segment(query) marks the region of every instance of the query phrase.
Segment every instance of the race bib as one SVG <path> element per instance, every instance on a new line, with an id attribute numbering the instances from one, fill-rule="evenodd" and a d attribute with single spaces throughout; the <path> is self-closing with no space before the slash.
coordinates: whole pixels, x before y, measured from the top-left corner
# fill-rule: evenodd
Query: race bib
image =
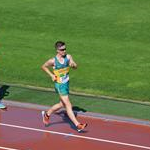
<path id="1" fill-rule="evenodd" d="M 69 75 L 68 74 L 64 75 L 66 76 L 60 77 L 60 81 L 61 83 L 65 83 L 69 81 Z"/>

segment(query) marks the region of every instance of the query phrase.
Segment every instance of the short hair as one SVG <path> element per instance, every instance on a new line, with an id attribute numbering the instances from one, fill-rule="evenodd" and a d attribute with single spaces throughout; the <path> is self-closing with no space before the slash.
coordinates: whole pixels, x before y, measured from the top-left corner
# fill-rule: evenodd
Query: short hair
<path id="1" fill-rule="evenodd" d="M 58 49 L 62 46 L 65 45 L 65 42 L 59 41 L 58 40 L 55 44 L 55 48 Z"/>

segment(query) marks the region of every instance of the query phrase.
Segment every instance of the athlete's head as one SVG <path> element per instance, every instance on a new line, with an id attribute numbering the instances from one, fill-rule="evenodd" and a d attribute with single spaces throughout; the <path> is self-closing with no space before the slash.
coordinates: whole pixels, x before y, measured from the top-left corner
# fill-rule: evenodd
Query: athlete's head
<path id="1" fill-rule="evenodd" d="M 67 55 L 66 54 L 66 49 L 65 42 L 59 41 L 58 40 L 55 44 L 55 49 L 56 47 L 57 53 L 58 53 L 63 56 Z"/>

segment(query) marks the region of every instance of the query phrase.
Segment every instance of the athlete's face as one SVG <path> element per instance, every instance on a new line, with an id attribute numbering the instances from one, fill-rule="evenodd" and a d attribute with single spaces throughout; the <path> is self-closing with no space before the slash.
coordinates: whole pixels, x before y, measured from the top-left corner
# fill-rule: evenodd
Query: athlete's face
<path id="1" fill-rule="evenodd" d="M 65 56 L 66 54 L 66 46 L 64 44 L 63 46 L 59 47 L 57 51 L 61 56 Z"/>

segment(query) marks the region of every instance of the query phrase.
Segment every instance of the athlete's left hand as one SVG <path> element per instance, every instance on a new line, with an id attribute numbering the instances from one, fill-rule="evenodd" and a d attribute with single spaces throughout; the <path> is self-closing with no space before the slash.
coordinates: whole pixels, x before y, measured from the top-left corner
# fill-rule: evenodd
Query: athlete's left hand
<path id="1" fill-rule="evenodd" d="M 74 69 L 77 69 L 77 64 L 72 62 L 71 64 L 70 62 L 70 67 Z"/>

